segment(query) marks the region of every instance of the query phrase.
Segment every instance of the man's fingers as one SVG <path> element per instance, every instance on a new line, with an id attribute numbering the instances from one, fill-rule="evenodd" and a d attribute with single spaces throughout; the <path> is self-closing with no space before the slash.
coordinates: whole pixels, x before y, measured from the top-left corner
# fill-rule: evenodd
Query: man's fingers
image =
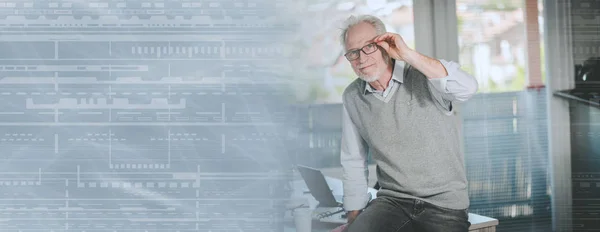
<path id="1" fill-rule="evenodd" d="M 375 37 L 374 42 L 386 41 L 390 41 L 391 42 L 395 41 L 395 34 L 388 32 L 385 33 L 379 36 Z"/>
<path id="2" fill-rule="evenodd" d="M 375 36 L 374 42 L 380 42 L 386 40 L 392 36 L 388 33 L 383 33 L 385 34 L 380 35 L 376 37 Z"/>
<path id="3" fill-rule="evenodd" d="M 377 42 L 377 45 L 381 46 L 381 47 L 387 51 L 389 50 L 389 44 L 385 41 L 379 41 L 381 42 Z"/>

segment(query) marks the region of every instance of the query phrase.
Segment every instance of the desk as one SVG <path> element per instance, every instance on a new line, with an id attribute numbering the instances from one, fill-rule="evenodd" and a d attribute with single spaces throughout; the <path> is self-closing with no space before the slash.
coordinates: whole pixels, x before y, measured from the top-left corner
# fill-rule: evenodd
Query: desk
<path id="1" fill-rule="evenodd" d="M 497 219 L 471 213 L 469 213 L 469 221 L 471 224 L 469 231 L 474 232 L 496 232 L 496 227 L 499 223 Z M 305 182 L 301 179 L 297 179 L 292 182 L 293 190 L 292 199 L 305 199 L 308 203 L 310 208 L 314 209 L 318 202 L 309 194 L 304 193 L 307 189 Z M 326 180 L 332 191 L 335 196 L 343 196 L 343 184 L 342 180 L 334 177 L 326 176 Z M 340 223 L 336 223 L 313 221 L 313 232 L 327 232 L 342 224 Z M 294 232 L 295 228 L 292 216 L 290 215 L 286 215 L 285 232 Z M 369 192 L 372 194 L 373 198 L 376 198 L 376 190 L 372 188 L 369 188 Z"/>

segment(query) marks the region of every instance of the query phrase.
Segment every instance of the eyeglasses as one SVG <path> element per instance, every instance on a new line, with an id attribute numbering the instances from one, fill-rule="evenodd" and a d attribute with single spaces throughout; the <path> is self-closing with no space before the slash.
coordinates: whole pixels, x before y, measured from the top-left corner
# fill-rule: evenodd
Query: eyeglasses
<path id="1" fill-rule="evenodd" d="M 350 51 L 345 54 L 344 55 L 348 61 L 352 61 L 357 59 L 361 56 L 360 51 L 364 52 L 367 56 L 368 55 L 378 50 L 378 45 L 377 47 L 376 43 L 371 43 L 369 44 L 368 44 L 359 49 L 357 49 Z"/>

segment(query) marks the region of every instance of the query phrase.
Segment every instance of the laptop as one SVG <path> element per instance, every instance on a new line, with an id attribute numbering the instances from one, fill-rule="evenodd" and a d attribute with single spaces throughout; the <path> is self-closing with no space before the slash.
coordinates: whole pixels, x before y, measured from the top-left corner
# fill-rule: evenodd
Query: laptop
<path id="1" fill-rule="evenodd" d="M 298 169 L 308 188 L 311 194 L 319 203 L 317 207 L 328 207 L 326 208 L 342 207 L 343 205 L 333 194 L 324 176 L 320 170 L 310 167 L 301 165 L 297 165 L 297 169 Z"/>
<path id="2" fill-rule="evenodd" d="M 343 208 L 342 197 L 340 195 L 338 200 L 334 195 L 324 176 L 320 170 L 306 166 L 301 165 L 297 165 L 297 167 L 312 196 L 319 202 L 317 206 L 314 210 L 313 218 L 322 222 L 341 224 L 347 223 L 346 213 Z"/>

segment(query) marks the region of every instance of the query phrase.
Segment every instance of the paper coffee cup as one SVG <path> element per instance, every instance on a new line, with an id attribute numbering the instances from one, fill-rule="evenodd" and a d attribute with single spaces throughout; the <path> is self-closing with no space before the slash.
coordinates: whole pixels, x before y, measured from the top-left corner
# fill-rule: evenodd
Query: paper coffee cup
<path id="1" fill-rule="evenodd" d="M 293 211 L 294 220 L 297 232 L 311 232 L 312 224 L 312 216 L 313 210 L 309 208 L 298 208 Z"/>

